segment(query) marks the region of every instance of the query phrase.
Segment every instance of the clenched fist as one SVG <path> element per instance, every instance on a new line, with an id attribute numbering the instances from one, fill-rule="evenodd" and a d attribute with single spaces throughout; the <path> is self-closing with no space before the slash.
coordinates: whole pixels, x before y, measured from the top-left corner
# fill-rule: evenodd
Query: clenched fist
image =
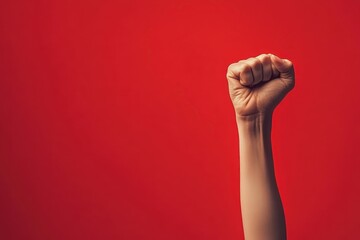
<path id="1" fill-rule="evenodd" d="M 261 55 L 237 62 L 230 65 L 226 75 L 228 82 L 230 96 L 234 106 L 237 115 L 243 117 L 265 113 L 271 113 L 288 92 L 294 87 L 295 83 L 294 68 L 292 62 L 286 59 L 282 59 L 272 54 L 261 54 Z"/>

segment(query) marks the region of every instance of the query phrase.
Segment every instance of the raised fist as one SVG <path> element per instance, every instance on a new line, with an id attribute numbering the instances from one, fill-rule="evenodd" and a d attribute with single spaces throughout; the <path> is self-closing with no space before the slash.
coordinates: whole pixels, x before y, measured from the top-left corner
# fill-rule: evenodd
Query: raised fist
<path id="1" fill-rule="evenodd" d="M 295 83 L 294 68 L 292 62 L 286 59 L 282 59 L 272 54 L 261 54 L 261 55 L 237 62 L 230 65 L 226 75 L 228 82 L 230 96 L 234 106 L 237 116 L 247 116 L 265 113 L 271 113 L 288 92 L 294 87 Z"/>

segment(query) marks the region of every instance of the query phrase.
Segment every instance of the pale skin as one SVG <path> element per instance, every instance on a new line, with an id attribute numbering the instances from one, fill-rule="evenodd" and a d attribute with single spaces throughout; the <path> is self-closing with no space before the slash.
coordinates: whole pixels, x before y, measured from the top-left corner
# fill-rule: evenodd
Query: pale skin
<path id="1" fill-rule="evenodd" d="M 273 111 L 280 102 L 295 85 L 295 77 L 293 63 L 287 59 L 282 59 L 273 54 L 261 54 L 261 55 L 242 60 L 229 66 L 226 75 L 228 82 L 230 97 L 234 106 L 240 145 L 240 200 L 244 233 L 246 240 L 286 240 L 286 228 L 284 212 L 275 177 L 271 141 L 271 131 Z"/>

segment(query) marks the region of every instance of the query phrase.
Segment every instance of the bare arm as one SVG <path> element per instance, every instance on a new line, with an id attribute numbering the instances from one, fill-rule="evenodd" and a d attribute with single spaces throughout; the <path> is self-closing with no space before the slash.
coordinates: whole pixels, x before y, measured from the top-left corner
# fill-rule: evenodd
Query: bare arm
<path id="1" fill-rule="evenodd" d="M 240 198 L 242 213 L 243 227 L 246 240 L 282 240 L 286 239 L 286 229 L 284 213 L 277 185 L 274 171 L 271 140 L 272 113 L 278 104 L 294 86 L 294 69 L 292 63 L 288 60 L 283 60 L 272 54 L 263 54 L 253 58 L 249 58 L 230 65 L 227 74 L 230 95 L 235 109 L 240 145 Z"/>

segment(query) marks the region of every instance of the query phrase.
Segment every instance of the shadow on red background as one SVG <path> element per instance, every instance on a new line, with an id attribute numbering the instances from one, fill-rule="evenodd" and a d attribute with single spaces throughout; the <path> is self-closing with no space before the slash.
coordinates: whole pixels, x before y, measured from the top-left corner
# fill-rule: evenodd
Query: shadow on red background
<path id="1" fill-rule="evenodd" d="M 3 1 L 0 12 L 0 117 L 0 239 L 173 239 L 233 240 L 243 238 L 239 202 L 238 140 L 234 115 L 227 88 L 225 73 L 230 63 L 263 53 L 273 53 L 293 61 L 298 85 L 279 107 L 274 115 L 273 141 L 276 172 L 285 210 L 289 239 L 359 239 L 359 155 L 360 85 L 359 72 L 360 56 L 359 5 L 357 1 L 176 1 L 16 1 Z"/>

